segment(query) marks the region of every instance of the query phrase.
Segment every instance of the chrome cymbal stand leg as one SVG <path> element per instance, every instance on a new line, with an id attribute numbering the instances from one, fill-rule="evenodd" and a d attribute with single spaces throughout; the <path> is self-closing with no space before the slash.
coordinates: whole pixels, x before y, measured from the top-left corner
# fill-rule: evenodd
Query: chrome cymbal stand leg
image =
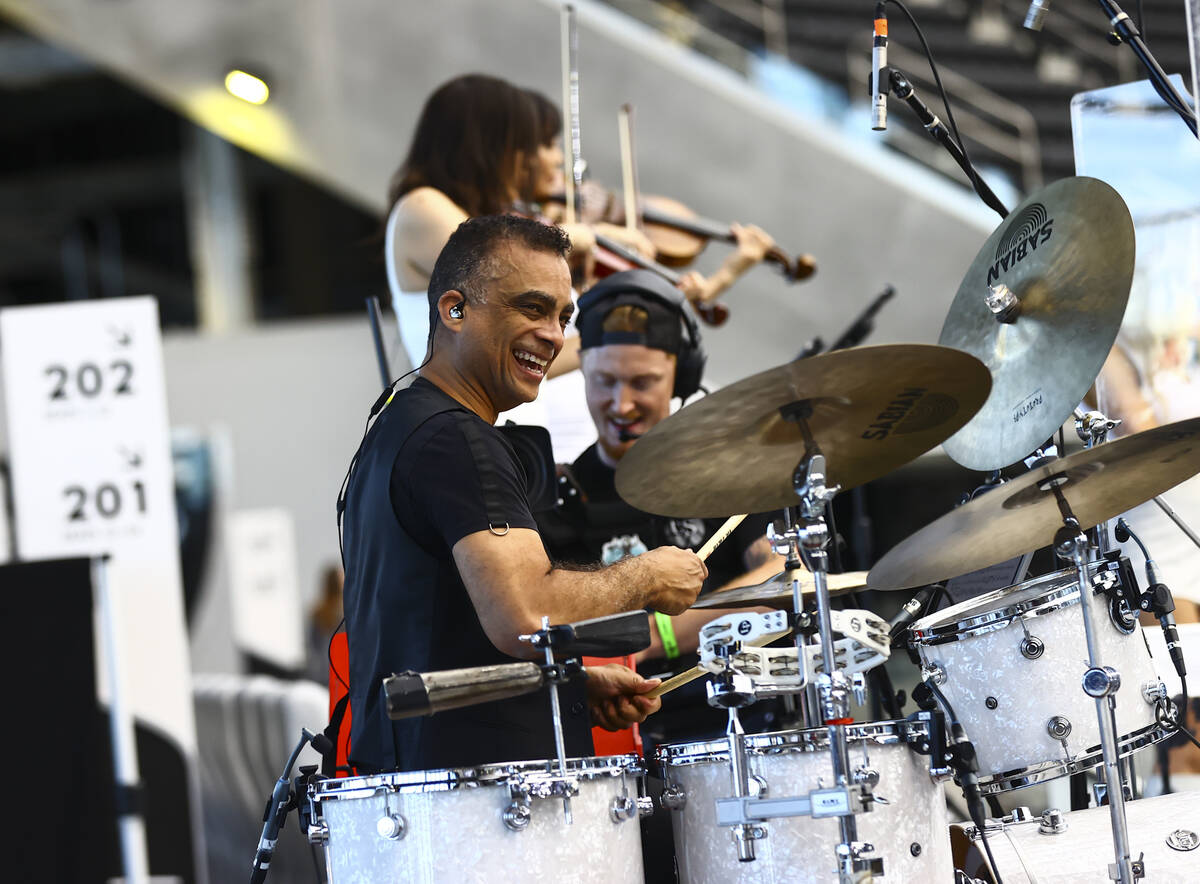
<path id="1" fill-rule="evenodd" d="M 826 506 L 839 490 L 838 486 L 827 486 L 825 479 L 825 459 L 815 444 L 807 425 L 807 419 L 812 413 L 810 404 L 801 400 L 781 410 L 781 416 L 798 424 L 806 440 L 806 453 L 793 473 L 793 486 L 799 498 L 799 523 L 791 527 L 788 533 L 789 543 L 802 547 L 813 577 L 818 621 L 818 632 L 825 671 L 816 678 L 820 713 L 828 734 L 835 786 L 854 786 L 849 762 L 845 726 L 849 721 L 849 687 L 845 675 L 837 670 L 834 650 L 830 600 L 827 581 L 829 532 L 825 519 Z M 836 847 L 839 884 L 857 884 L 874 881 L 873 873 L 879 870 L 879 863 L 865 857 L 873 848 L 858 841 L 855 814 L 858 808 L 849 807 L 844 815 L 838 816 L 841 840 Z M 801 587 L 797 578 L 793 583 L 793 605 L 798 617 L 803 608 Z M 804 655 L 804 637 L 797 630 L 796 641 L 798 654 Z"/>
<path id="2" fill-rule="evenodd" d="M 551 679 L 549 686 L 552 720 L 559 774 L 566 781 L 565 745 L 562 724 L 561 708 L 557 682 Z M 573 818 L 569 794 L 564 793 L 562 798 L 563 804 L 564 820 L 569 825 L 573 823 Z M 553 666 L 555 662 L 552 648 L 548 644 L 544 650 L 545 656 L 545 661 L 548 666 Z M 542 616 L 542 630 L 548 630 L 550 626 L 549 616 Z"/>
<path id="3" fill-rule="evenodd" d="M 1055 550 L 1060 557 L 1073 562 L 1077 573 L 1080 608 L 1082 612 L 1089 659 L 1089 669 L 1085 672 L 1082 683 L 1083 691 L 1095 699 L 1116 862 L 1109 866 L 1109 878 L 1124 884 L 1131 884 L 1145 874 L 1139 862 L 1136 876 L 1131 854 L 1125 808 L 1124 789 L 1119 765 L 1118 738 L 1115 714 L 1116 702 L 1115 695 L 1120 686 L 1120 677 L 1117 671 L 1100 663 L 1093 616 L 1089 600 L 1092 588 L 1088 579 L 1088 541 L 1071 511 L 1059 486 L 1063 480 L 1053 477 L 1047 481 L 1052 487 L 1064 520 L 1064 526 L 1055 534 Z"/>

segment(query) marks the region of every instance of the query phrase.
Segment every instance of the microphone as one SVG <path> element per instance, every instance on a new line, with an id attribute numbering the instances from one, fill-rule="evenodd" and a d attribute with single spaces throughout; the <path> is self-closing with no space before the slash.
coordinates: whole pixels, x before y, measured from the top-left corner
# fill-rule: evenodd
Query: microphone
<path id="1" fill-rule="evenodd" d="M 873 331 L 874 327 L 873 319 L 886 302 L 896 294 L 893 286 L 888 284 L 882 293 L 875 298 L 853 323 L 829 348 L 830 352 L 857 346 Z"/>
<path id="2" fill-rule="evenodd" d="M 1142 610 L 1152 613 L 1159 621 L 1174 668 L 1181 679 L 1186 679 L 1186 665 L 1174 616 L 1175 605 L 1172 594 L 1168 587 L 1160 581 L 1156 564 L 1140 539 L 1129 527 L 1123 517 L 1117 520 L 1114 532 L 1115 539 L 1123 543 L 1132 538 L 1140 548 L 1145 560 L 1145 568 L 1148 587 L 1141 597 L 1140 606 Z"/>
<path id="3" fill-rule="evenodd" d="M 291 770 L 304 746 L 310 743 L 322 754 L 332 751 L 333 747 L 329 740 L 321 734 L 315 735 L 302 727 L 302 736 L 289 758 L 282 776 L 277 781 L 265 808 L 263 828 L 252 864 L 250 884 L 264 884 L 281 830 L 291 804 L 292 793 L 290 779 Z"/>
<path id="4" fill-rule="evenodd" d="M 1023 24 L 1024 28 L 1035 31 L 1042 31 L 1043 20 L 1050 5 L 1050 0 L 1032 0 Z"/>
<path id="5" fill-rule="evenodd" d="M 521 662 L 424 673 L 408 671 L 382 679 L 388 717 L 394 720 L 430 715 L 440 711 L 519 696 L 538 690 L 544 684 L 545 676 L 540 665 L 530 662 Z"/>
<path id="6" fill-rule="evenodd" d="M 894 645 L 897 639 L 920 614 L 935 592 L 944 588 L 939 584 L 931 584 L 918 591 L 888 623 L 889 631 L 889 637 Z"/>
<path id="7" fill-rule="evenodd" d="M 876 3 L 872 52 L 871 93 L 872 91 L 872 129 L 877 131 L 886 130 L 887 102 L 888 85 L 887 80 L 887 56 L 888 26 L 884 7 L 885 3 L 881 1 Z"/>

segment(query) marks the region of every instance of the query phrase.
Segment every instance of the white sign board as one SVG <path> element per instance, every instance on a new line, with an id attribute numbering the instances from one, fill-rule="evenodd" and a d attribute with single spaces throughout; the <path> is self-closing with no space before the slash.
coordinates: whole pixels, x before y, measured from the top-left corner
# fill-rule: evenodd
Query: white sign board
<path id="1" fill-rule="evenodd" d="M 175 737 L 189 754 L 195 742 L 160 336 L 156 301 L 151 296 L 4 309 L 0 313 L 0 358 L 2 362 L 18 556 L 25 560 L 109 553 L 109 584 L 128 648 L 123 651 L 132 714 Z M 108 695 L 102 674 L 100 697 Z"/>
<path id="2" fill-rule="evenodd" d="M 232 618 L 235 644 L 239 648 L 284 669 L 299 670 L 305 666 L 304 628 L 301 612 L 303 606 L 298 582 L 294 524 L 291 513 L 283 509 L 262 509 L 236 512 L 228 517 L 226 535 L 230 572 Z"/>

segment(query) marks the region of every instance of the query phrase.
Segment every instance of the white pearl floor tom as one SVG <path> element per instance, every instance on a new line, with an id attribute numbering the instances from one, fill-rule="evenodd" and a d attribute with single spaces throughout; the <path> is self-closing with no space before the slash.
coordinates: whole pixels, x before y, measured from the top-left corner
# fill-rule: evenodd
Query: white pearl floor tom
<path id="1" fill-rule="evenodd" d="M 314 810 L 310 839 L 324 842 L 330 884 L 434 884 L 468 882 L 557 881 L 643 884 L 638 798 L 645 768 L 637 755 L 568 759 L 565 778 L 554 761 L 519 762 L 458 769 L 394 773 L 319 781 L 308 792 Z M 565 823 L 561 792 L 571 792 L 572 824 Z"/>
<path id="2" fill-rule="evenodd" d="M 1090 665 L 1075 572 L 1071 568 L 973 598 L 913 623 L 909 638 L 921 658 L 924 674 L 939 684 L 977 750 L 981 790 L 986 794 L 1008 791 L 1096 767 L 1102 763 L 1095 701 L 1082 691 L 1081 679 Z M 1090 593 L 1100 664 L 1117 669 L 1122 682 L 1116 694 L 1116 718 L 1120 756 L 1125 756 L 1169 736 L 1169 730 L 1158 723 L 1155 710 L 1165 691 L 1135 617 L 1127 633 L 1110 618 L 1108 595 Z M 1117 580 L 1105 561 L 1090 565 L 1093 585 Z"/>
<path id="3" fill-rule="evenodd" d="M 837 818 L 790 817 L 766 820 L 767 837 L 754 841 L 755 861 L 739 863 L 731 831 L 716 825 L 716 800 L 733 794 L 728 743 L 723 740 L 659 745 L 656 753 L 666 784 L 662 803 L 671 813 L 680 883 L 689 884 L 828 882 L 837 880 L 835 848 L 841 837 Z M 875 846 L 874 856 L 883 857 L 885 881 L 952 881 L 953 869 L 942 783 L 931 776 L 929 758 L 912 750 L 908 744 L 928 740 L 928 726 L 901 720 L 847 725 L 850 769 L 879 780 L 873 788 L 877 801 L 870 812 L 856 816 L 858 838 Z M 756 734 L 745 737 L 752 793 L 771 798 L 797 796 L 834 785 L 826 728 Z"/>
<path id="4" fill-rule="evenodd" d="M 1004 884 L 1094 884 L 1111 881 L 1107 866 L 1115 860 L 1108 807 L 1068 812 L 1050 811 L 1020 822 L 989 823 L 987 838 Z M 1194 793 L 1176 793 L 1126 803 L 1132 857 L 1145 863 L 1145 881 L 1155 884 L 1195 884 L 1200 878 L 1200 805 Z M 950 835 L 962 860 L 960 866 L 968 882 L 991 882 L 980 840 L 973 825 L 955 824 Z"/>

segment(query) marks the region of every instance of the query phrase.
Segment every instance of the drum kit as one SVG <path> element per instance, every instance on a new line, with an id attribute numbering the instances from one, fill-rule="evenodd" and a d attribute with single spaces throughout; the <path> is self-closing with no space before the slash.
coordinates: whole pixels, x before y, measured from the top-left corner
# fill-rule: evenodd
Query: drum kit
<path id="1" fill-rule="evenodd" d="M 706 677 L 708 702 L 729 716 L 724 739 L 660 745 L 655 753 L 665 787 L 655 809 L 642 784 L 644 769 L 638 756 L 568 759 L 542 761 L 313 781 L 308 791 L 310 836 L 325 845 L 332 882 L 497 880 L 518 869 L 557 880 L 639 881 L 642 874 L 637 818 L 651 811 L 670 814 L 681 882 L 1061 880 L 1046 871 L 1056 863 L 1084 880 L 1200 880 L 1200 814 L 1183 801 L 1154 813 L 1151 798 L 1133 803 L 1121 760 L 1175 733 L 1179 717 L 1139 631 L 1138 612 L 1152 610 L 1170 625 L 1170 595 L 1157 584 L 1140 593 L 1129 564 L 1110 544 L 1104 523 L 1200 472 L 1200 418 L 1106 442 L 1115 422 L 1079 408 L 1116 338 L 1133 278 L 1134 236 L 1128 210 L 1113 189 L 1094 179 L 1070 177 L 1027 198 L 983 245 L 953 302 L 938 345 L 888 345 L 838 351 L 783 365 L 718 390 L 660 423 L 628 451 L 616 473 L 617 489 L 630 504 L 655 514 L 688 518 L 783 510 L 769 537 L 787 568 L 771 581 L 707 596 L 695 606 L 715 615 L 700 632 L 700 675 Z M 939 445 L 960 465 L 994 473 L 986 491 L 897 544 L 868 573 L 829 574 L 827 507 L 837 493 L 882 476 Z M 608 649 L 637 646 L 636 612 L 619 622 L 550 626 L 526 638 L 545 653 L 545 662 L 391 678 L 385 684 L 391 715 L 426 714 L 444 704 L 462 705 L 558 684 L 581 670 L 568 656 L 584 653 L 590 630 L 602 630 Z M 1100 776 L 1108 808 L 986 819 L 982 798 L 1084 771 Z M 907 645 L 920 663 L 919 710 L 907 718 L 855 723 L 850 700 L 864 701 L 868 672 L 887 661 L 894 643 Z M 1050 546 L 1065 569 L 924 614 L 930 585 Z M 762 698 L 784 696 L 798 704 L 805 727 L 746 735 L 738 711 Z M 862 589 L 898 591 L 926 587 L 891 625 L 866 609 L 832 607 L 831 595 Z M 952 776 L 964 790 L 974 825 L 950 827 L 942 784 Z M 1051 443 L 1071 416 L 1087 448 L 1066 457 Z M 959 846 L 981 842 L 990 861 L 965 866 Z M 999 470 L 1024 462 L 1024 475 L 1001 482 Z M 774 608 L 768 614 L 729 610 L 750 606 Z"/>

